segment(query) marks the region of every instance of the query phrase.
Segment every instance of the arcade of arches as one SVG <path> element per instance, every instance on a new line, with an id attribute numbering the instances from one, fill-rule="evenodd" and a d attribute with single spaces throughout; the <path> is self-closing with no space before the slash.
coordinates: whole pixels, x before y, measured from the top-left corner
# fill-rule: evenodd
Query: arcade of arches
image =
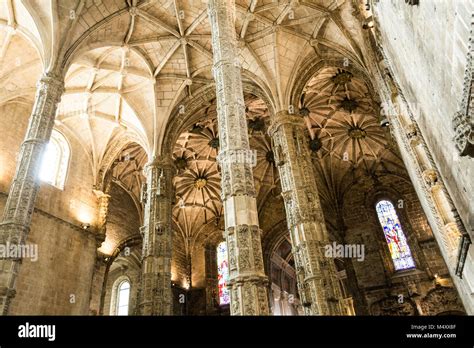
<path id="1" fill-rule="evenodd" d="M 474 106 L 471 98 L 474 69 L 474 6 L 470 1 L 306 0 L 2 0 L 0 6 L 0 208 L 4 211 L 0 226 L 0 310 L 3 315 L 411 315 L 474 314 L 473 211 Z"/>

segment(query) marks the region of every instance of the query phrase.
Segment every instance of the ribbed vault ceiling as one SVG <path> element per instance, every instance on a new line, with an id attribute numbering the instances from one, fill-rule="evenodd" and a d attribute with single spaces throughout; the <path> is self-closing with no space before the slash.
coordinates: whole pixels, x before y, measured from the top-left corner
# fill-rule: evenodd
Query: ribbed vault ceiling
<path id="1" fill-rule="evenodd" d="M 173 218 L 183 240 L 191 246 L 198 240 L 205 240 L 209 235 L 223 229 L 223 210 L 220 195 L 220 186 L 221 182 L 220 171 L 216 158 L 219 147 L 219 136 L 217 124 L 216 104 L 215 100 L 200 110 L 200 120 L 180 135 L 174 149 L 174 158 L 178 173 L 174 180 L 176 191 L 176 204 L 173 211 Z M 271 143 L 266 131 L 269 123 L 269 116 L 267 108 L 262 100 L 252 95 L 246 94 L 245 99 L 251 149 L 255 150 L 257 162 L 253 170 L 254 178 L 258 196 L 258 201 L 262 206 L 269 191 L 275 190 L 279 186 L 277 169 L 274 164 L 271 148 Z"/>
<path id="2" fill-rule="evenodd" d="M 207 0 L 63 0 L 55 2 L 44 0 L 4 0 L 0 4 L 0 103 L 21 99 L 31 102 L 34 98 L 35 84 L 44 69 L 65 75 L 66 91 L 59 109 L 56 126 L 66 134 L 77 138 L 90 159 L 91 168 L 98 186 L 107 172 L 137 201 L 143 176 L 142 170 L 145 160 L 155 151 L 160 151 L 165 129 L 180 116 L 171 114 L 176 107 L 193 98 L 203 88 L 213 83 L 211 33 L 207 17 Z M 286 110 L 291 103 L 295 85 L 302 82 L 305 86 L 297 106 L 308 112 L 305 119 L 312 140 L 313 156 L 323 201 L 333 205 L 340 201 L 348 185 L 363 176 L 368 177 L 388 171 L 403 171 L 400 160 L 389 145 L 385 134 L 378 124 L 376 103 L 372 99 L 369 88 L 361 76 L 351 74 L 352 68 L 363 71 L 367 69 L 363 54 L 367 49 L 358 13 L 365 1 L 333 0 L 236 0 L 235 27 L 239 50 L 239 61 L 244 79 L 264 92 L 273 110 Z M 210 232 L 209 224 L 214 224 L 214 230 L 222 228 L 222 206 L 219 195 L 220 177 L 216 159 L 218 147 L 215 101 L 211 101 L 200 110 L 200 121 L 180 135 L 172 153 L 179 171 L 175 180 L 177 199 L 173 215 L 179 233 L 190 246 Z M 279 194 L 278 172 L 274 165 L 270 141 L 266 133 L 270 118 L 265 103 L 249 93 L 246 97 L 247 114 L 251 147 L 257 151 L 257 162 L 254 173 L 260 211 L 269 195 L 275 196 Z M 316 73 L 302 70 L 307 63 L 331 57 L 338 68 L 328 67 Z M 348 66 L 347 71 L 339 67 L 343 60 Z M 129 149 L 121 145 L 133 143 Z"/>

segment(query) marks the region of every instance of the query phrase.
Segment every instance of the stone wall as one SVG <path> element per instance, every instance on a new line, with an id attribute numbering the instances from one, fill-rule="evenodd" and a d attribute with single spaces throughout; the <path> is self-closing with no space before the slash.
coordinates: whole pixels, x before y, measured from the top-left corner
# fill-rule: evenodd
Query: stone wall
<path id="1" fill-rule="evenodd" d="M 438 246 L 412 186 L 408 179 L 392 175 L 378 177 L 378 182 L 366 181 L 353 186 L 345 196 L 344 215 L 344 222 L 347 228 L 346 235 L 346 242 L 350 244 L 359 244 L 364 246 L 365 254 L 363 260 L 351 259 L 361 293 L 365 296 L 370 314 L 407 315 L 414 315 L 418 313 L 417 302 L 431 301 L 427 296 L 434 289 L 441 286 L 444 292 L 440 292 L 442 298 L 445 292 L 447 301 L 454 293 L 454 301 L 451 310 L 464 311 Z M 383 231 L 378 221 L 374 204 L 380 199 L 389 199 L 394 204 L 413 257 L 417 266 L 415 270 L 395 271 L 393 264 L 384 236 Z M 397 305 L 398 298 L 402 299 L 402 304 Z M 433 312 L 424 314 L 438 314 Z"/>
<path id="2" fill-rule="evenodd" d="M 115 183 L 111 183 L 109 194 L 110 197 L 106 227 L 106 239 L 100 250 L 107 254 L 112 254 L 117 246 L 122 242 L 132 237 L 140 235 L 140 217 L 134 202 L 129 194 L 122 187 Z"/>
<path id="3" fill-rule="evenodd" d="M 34 262 L 26 258 L 22 264 L 17 282 L 17 294 L 11 305 L 10 314 L 53 314 L 57 315 L 80 314 L 88 314 L 89 296 L 96 249 L 96 242 L 92 235 L 81 227 L 81 223 L 95 223 L 96 200 L 92 190 L 92 174 L 87 156 L 76 139 L 65 134 L 71 148 L 71 157 L 64 190 L 60 190 L 47 184 L 42 184 L 38 196 L 29 236 L 26 244 L 38 245 L 38 260 Z M 0 129 L 4 130 L 0 143 L 1 168 L 0 173 L 0 208 L 3 212 L 9 187 L 15 171 L 16 157 L 28 123 L 32 105 L 21 103 L 8 103 L 0 107 Z"/>
<path id="4" fill-rule="evenodd" d="M 420 1 L 419 5 L 411 6 L 402 1 L 375 1 L 374 11 L 376 28 L 390 68 L 407 102 L 414 119 L 418 124 L 438 170 L 468 233 L 473 237 L 474 198 L 474 162 L 468 157 L 459 157 L 453 140 L 454 134 L 452 121 L 455 114 L 459 109 L 463 93 L 469 32 L 472 28 L 472 14 L 474 10 L 474 4 L 467 0 L 445 1 Z M 474 250 L 471 246 L 466 260 L 463 279 L 457 279 L 456 283 L 468 312 L 472 314 L 474 293 Z M 428 216 L 431 226 L 436 226 L 436 218 Z M 422 185 L 414 183 L 418 193 L 423 191 Z M 409 168 L 411 176 L 415 177 L 414 168 Z M 428 204 L 423 202 L 425 209 L 429 209 Z"/>
<path id="5" fill-rule="evenodd" d="M 174 233 L 173 240 L 173 247 L 171 263 L 172 278 L 172 282 L 183 288 L 187 286 L 186 276 L 187 274 L 187 260 L 182 237 L 176 233 Z"/>
<path id="6" fill-rule="evenodd" d="M 451 123 L 454 115 L 458 110 L 461 99 L 471 18 L 474 7 L 469 0 L 444 1 L 437 0 L 433 1 L 420 1 L 420 6 L 410 6 L 402 1 L 380 1 L 375 8 L 378 27 L 384 40 L 383 45 L 394 70 L 396 79 L 399 83 L 419 125 L 424 135 L 432 154 L 438 165 L 447 186 L 465 222 L 472 218 L 473 203 L 472 199 L 473 187 L 474 162 L 468 158 L 457 156 L 453 140 L 454 134 Z"/>

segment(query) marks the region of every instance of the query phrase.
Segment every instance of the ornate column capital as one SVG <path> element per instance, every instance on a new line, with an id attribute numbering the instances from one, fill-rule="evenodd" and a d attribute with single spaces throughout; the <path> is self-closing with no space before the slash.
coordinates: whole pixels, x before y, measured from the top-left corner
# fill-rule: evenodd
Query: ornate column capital
<path id="1" fill-rule="evenodd" d="M 59 99 L 63 93 L 65 89 L 64 84 L 64 79 L 58 75 L 48 72 L 41 76 L 36 85 L 37 89 L 37 95 L 43 95 L 47 94 L 53 98 L 55 97 Z"/>
<path id="2" fill-rule="evenodd" d="M 176 169 L 174 162 L 171 156 L 156 156 L 152 158 L 152 160 L 145 165 L 145 171 L 147 171 L 154 168 L 163 169 L 173 170 Z"/>
<path id="3" fill-rule="evenodd" d="M 288 124 L 295 127 L 299 127 L 304 128 L 305 126 L 303 115 L 297 114 L 291 114 L 287 111 L 279 111 L 272 120 L 270 125 L 268 129 L 268 134 L 273 137 L 274 135 L 282 125 L 286 125 Z"/>
<path id="4" fill-rule="evenodd" d="M 106 199 L 110 199 L 111 196 L 108 194 L 100 190 L 93 190 L 93 193 L 96 195 L 97 199 L 101 199 L 105 200 Z"/>

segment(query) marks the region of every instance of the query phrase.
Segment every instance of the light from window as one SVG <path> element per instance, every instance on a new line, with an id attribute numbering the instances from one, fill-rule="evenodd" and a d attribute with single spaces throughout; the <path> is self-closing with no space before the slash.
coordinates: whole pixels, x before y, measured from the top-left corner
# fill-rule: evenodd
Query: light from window
<path id="1" fill-rule="evenodd" d="M 123 281 L 118 288 L 117 297 L 117 315 L 122 316 L 128 315 L 129 309 L 130 286 L 130 283 L 127 281 Z"/>
<path id="2" fill-rule="evenodd" d="M 68 144 L 66 140 L 62 134 L 54 130 L 53 131 L 49 143 L 46 145 L 42 160 L 39 176 L 40 180 L 61 189 L 63 189 L 65 181 L 69 158 L 70 152 Z"/>
<path id="3" fill-rule="evenodd" d="M 227 286 L 229 275 L 228 260 L 227 249 L 227 245 L 225 241 L 219 244 L 217 248 L 217 253 L 218 275 L 218 281 L 219 305 L 225 305 L 230 303 L 230 294 L 229 290 Z"/>
<path id="4" fill-rule="evenodd" d="M 401 270 L 414 268 L 415 264 L 411 254 L 411 252 L 393 204 L 390 201 L 382 200 L 377 203 L 376 208 L 379 221 L 383 229 L 386 241 L 388 245 L 393 262 L 396 270 Z"/>

